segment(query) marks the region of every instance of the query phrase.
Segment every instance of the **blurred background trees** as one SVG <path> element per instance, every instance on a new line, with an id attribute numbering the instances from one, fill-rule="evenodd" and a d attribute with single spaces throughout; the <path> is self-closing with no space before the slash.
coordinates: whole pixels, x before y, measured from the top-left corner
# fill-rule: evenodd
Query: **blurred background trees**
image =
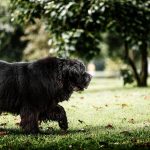
<path id="1" fill-rule="evenodd" d="M 35 24 L 30 25 L 26 26 L 25 30 L 24 28 L 25 35 L 23 36 L 22 37 L 22 41 L 28 41 L 28 42 L 25 48 L 24 47 L 23 55 L 22 59 L 28 61 L 28 60 L 32 60 L 36 59 L 40 57 L 44 57 L 48 55 L 49 55 L 49 51 L 50 47 L 48 44 L 48 41 L 50 37 L 49 37 L 47 32 L 45 30 L 45 25 L 39 20 L 35 20 Z"/>
<path id="2" fill-rule="evenodd" d="M 0 4 L 0 55 L 1 59 L 12 61 L 17 60 L 17 61 L 21 60 L 22 56 L 22 51 L 24 48 L 26 44 L 26 41 L 22 42 L 20 38 L 24 35 L 24 33 L 23 28 L 19 25 L 11 22 L 11 14 L 9 5 L 9 1 L 7 0 L 5 1 L 1 1 Z"/>
<path id="3" fill-rule="evenodd" d="M 30 24 L 25 24 L 23 25 L 18 22 L 13 21 L 12 15 L 12 11 L 10 5 L 10 0 L 5 0 L 7 1 L 1 1 L 0 4 L 0 58 L 4 60 L 11 61 L 31 60 L 41 57 L 47 56 L 49 53 L 49 48 L 48 41 L 50 37 L 49 37 L 47 32 L 45 30 L 45 26 L 43 22 L 42 24 L 42 21 L 34 19 L 34 24 L 28 23 Z"/>
<path id="4" fill-rule="evenodd" d="M 11 26 L 15 23 L 15 28 L 21 25 L 22 33 L 18 42 L 15 42 L 16 46 L 20 47 L 19 44 L 23 44 L 24 47 L 20 48 L 21 58 L 27 60 L 37 58 L 49 54 L 64 57 L 79 57 L 87 61 L 94 59 L 92 58 L 106 60 L 110 57 L 120 62 L 129 67 L 124 69 L 124 79 L 132 81 L 129 76 L 135 80 L 136 80 L 137 86 L 147 86 L 148 72 L 148 54 L 150 34 L 150 0 L 92 0 L 94 1 L 88 0 L 74 0 L 70 1 L 62 0 L 61 1 L 57 0 L 10 0 L 12 5 L 6 7 L 11 11 L 11 16 L 7 17 L 6 18 L 10 21 L 9 17 L 11 18 Z M 12 47 L 10 54 L 15 52 L 15 48 Z M 9 48 L 3 46 L 5 51 Z M 17 31 L 13 30 L 15 34 Z M 7 34 L 5 38 L 8 38 Z M 104 68 L 102 64 L 101 68 Z"/>

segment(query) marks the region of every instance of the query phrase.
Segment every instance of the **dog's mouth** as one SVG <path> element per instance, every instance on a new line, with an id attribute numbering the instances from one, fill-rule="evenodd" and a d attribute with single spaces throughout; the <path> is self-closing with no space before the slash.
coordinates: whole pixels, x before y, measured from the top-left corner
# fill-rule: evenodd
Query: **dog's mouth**
<path id="1" fill-rule="evenodd" d="M 73 90 L 77 92 L 80 91 L 84 91 L 85 88 L 86 90 L 86 88 L 78 86 L 74 87 Z"/>
<path id="2" fill-rule="evenodd" d="M 90 74 L 86 73 L 84 76 L 84 78 L 80 81 L 80 85 L 79 83 L 77 84 L 75 84 L 75 86 L 73 88 L 74 91 L 84 91 L 84 89 L 87 89 L 91 80 L 92 76 Z"/>
<path id="3" fill-rule="evenodd" d="M 79 85 L 74 87 L 73 90 L 77 92 L 80 91 L 84 91 L 84 89 L 87 89 L 89 85 L 89 83 L 88 83 L 84 86 L 79 86 Z"/>

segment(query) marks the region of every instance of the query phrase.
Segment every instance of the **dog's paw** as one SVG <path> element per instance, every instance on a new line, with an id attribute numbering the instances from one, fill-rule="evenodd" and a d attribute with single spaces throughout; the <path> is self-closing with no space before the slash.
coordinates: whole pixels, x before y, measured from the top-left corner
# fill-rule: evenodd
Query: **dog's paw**
<path id="1" fill-rule="evenodd" d="M 60 133 L 61 135 L 65 135 L 68 134 L 68 130 L 61 130 Z"/>

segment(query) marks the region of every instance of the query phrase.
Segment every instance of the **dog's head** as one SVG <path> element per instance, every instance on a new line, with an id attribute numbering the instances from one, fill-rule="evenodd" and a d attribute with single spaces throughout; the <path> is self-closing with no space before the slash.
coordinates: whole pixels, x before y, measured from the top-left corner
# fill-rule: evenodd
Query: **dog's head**
<path id="1" fill-rule="evenodd" d="M 85 65 L 81 62 L 77 60 L 69 60 L 69 65 L 67 65 L 67 77 L 74 91 L 82 91 L 86 88 L 87 88 L 91 80 L 92 76 L 88 73 L 86 71 Z"/>

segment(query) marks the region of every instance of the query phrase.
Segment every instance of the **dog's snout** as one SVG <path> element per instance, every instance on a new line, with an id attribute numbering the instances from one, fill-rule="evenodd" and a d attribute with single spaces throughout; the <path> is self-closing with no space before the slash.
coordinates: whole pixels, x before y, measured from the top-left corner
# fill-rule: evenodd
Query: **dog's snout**
<path id="1" fill-rule="evenodd" d="M 86 88 L 87 88 L 92 78 L 92 77 L 89 73 L 85 72 L 84 75 L 84 80 L 83 84 L 85 87 Z"/>
<path id="2" fill-rule="evenodd" d="M 91 80 L 93 76 L 92 75 L 88 73 L 90 80 Z"/>
<path id="3" fill-rule="evenodd" d="M 91 81 L 92 77 L 92 75 L 88 73 L 85 73 L 85 77 L 87 81 Z"/>

